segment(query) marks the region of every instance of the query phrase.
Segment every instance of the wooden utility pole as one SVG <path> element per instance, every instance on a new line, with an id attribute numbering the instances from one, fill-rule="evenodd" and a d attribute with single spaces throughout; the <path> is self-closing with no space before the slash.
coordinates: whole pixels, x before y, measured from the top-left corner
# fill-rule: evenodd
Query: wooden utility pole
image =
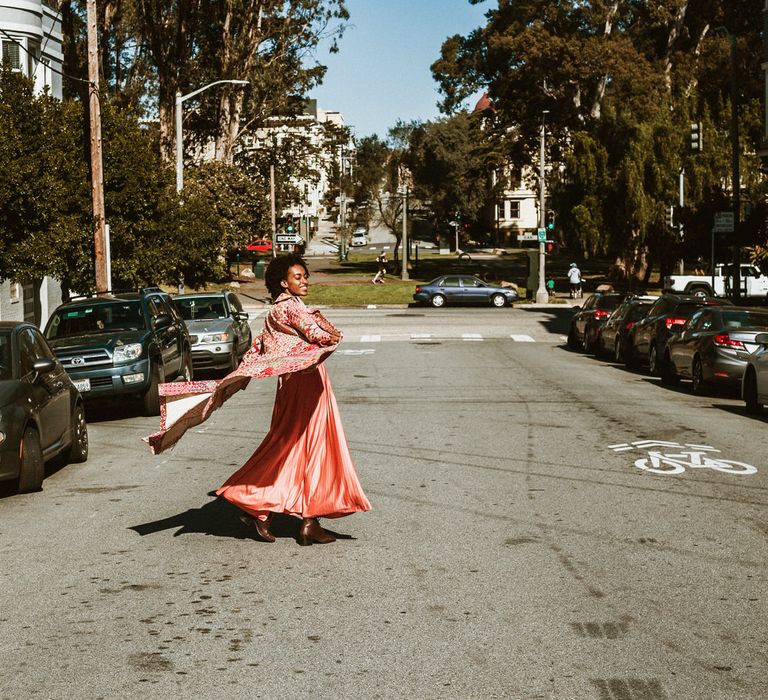
<path id="1" fill-rule="evenodd" d="M 87 0 L 87 34 L 88 56 L 90 147 L 92 190 L 92 204 L 94 223 L 94 248 L 96 283 L 96 292 L 101 293 L 108 291 L 106 250 L 105 215 L 101 123 L 99 93 L 98 47 L 97 42 L 98 31 L 97 22 L 96 0 Z"/>

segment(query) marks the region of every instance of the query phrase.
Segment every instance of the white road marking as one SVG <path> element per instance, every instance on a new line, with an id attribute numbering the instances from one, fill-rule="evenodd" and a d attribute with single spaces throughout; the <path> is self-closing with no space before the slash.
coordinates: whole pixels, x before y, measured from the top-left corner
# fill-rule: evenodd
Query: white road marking
<path id="1" fill-rule="evenodd" d="M 463 333 L 461 337 L 465 341 L 482 341 L 483 339 L 482 334 L 471 333 Z"/>
<path id="2" fill-rule="evenodd" d="M 341 350 L 336 353 L 338 354 L 356 356 L 374 354 L 376 349 L 367 349 L 353 349 Z"/>
<path id="3" fill-rule="evenodd" d="M 519 335 L 513 334 L 510 336 L 514 342 L 535 342 L 531 336 L 527 335 Z"/>
<path id="4" fill-rule="evenodd" d="M 360 343 L 376 343 L 381 342 L 381 335 L 363 335 L 360 339 Z"/>
<path id="5" fill-rule="evenodd" d="M 419 339 L 431 339 L 432 335 L 430 334 L 421 334 L 417 333 L 415 334 L 413 333 L 409 335 L 412 340 Z"/>

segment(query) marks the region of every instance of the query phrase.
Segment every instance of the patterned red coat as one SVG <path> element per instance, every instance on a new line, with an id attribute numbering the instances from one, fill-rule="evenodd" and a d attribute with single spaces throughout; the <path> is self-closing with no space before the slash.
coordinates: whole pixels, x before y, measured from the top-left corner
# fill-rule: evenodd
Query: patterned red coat
<path id="1" fill-rule="evenodd" d="M 339 332 L 319 310 L 308 308 L 300 298 L 284 292 L 275 301 L 265 321 L 264 328 L 242 360 L 238 368 L 221 380 L 164 383 L 160 385 L 161 409 L 160 430 L 144 439 L 154 454 L 158 454 L 174 446 L 187 430 L 203 422 L 233 394 L 247 387 L 251 379 L 276 376 L 308 369 L 325 360 L 338 347 L 331 334 Z"/>

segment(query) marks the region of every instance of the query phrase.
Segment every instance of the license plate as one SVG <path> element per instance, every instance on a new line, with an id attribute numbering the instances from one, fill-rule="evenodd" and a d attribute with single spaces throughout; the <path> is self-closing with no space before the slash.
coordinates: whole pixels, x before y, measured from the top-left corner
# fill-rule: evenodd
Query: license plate
<path id="1" fill-rule="evenodd" d="M 90 383 L 90 379 L 87 378 L 83 379 L 73 380 L 73 383 L 76 389 L 81 392 L 85 392 L 90 391 L 91 386 Z"/>

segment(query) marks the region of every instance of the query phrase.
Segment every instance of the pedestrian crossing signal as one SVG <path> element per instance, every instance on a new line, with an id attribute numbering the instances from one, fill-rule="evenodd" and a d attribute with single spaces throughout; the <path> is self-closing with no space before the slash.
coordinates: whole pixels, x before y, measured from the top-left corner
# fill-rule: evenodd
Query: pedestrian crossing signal
<path id="1" fill-rule="evenodd" d="M 701 122 L 696 122 L 690 124 L 690 148 L 692 153 L 701 153 L 703 144 L 702 141 L 702 126 Z"/>

